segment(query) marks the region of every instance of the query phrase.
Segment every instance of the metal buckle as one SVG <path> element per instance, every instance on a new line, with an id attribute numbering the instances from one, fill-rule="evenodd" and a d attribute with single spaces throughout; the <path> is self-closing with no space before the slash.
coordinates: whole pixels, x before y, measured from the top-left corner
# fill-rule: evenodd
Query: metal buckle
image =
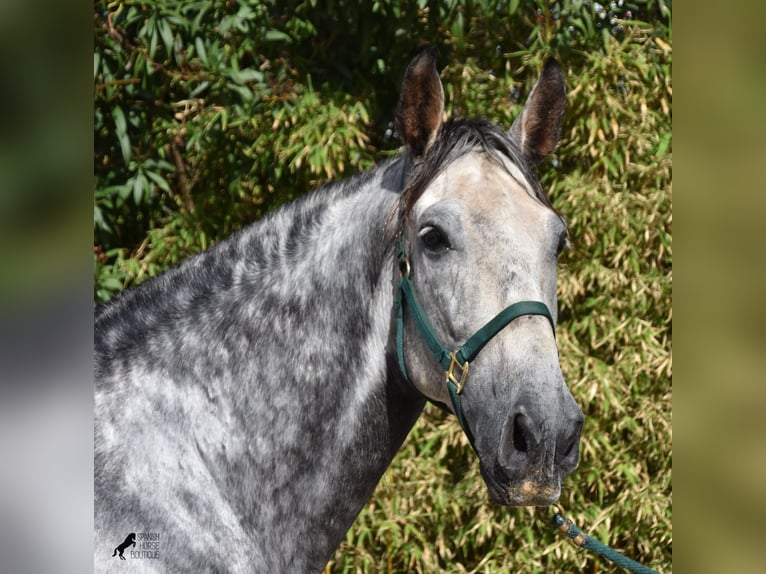
<path id="1" fill-rule="evenodd" d="M 407 255 L 402 255 L 399 261 L 399 267 L 400 275 L 404 277 L 409 278 L 411 273 L 411 270 L 409 258 Z"/>
<path id="2" fill-rule="evenodd" d="M 445 373 L 447 382 L 451 381 L 457 386 L 457 394 L 461 394 L 468 375 L 470 365 L 468 361 L 462 364 L 459 361 L 456 356 L 457 350 L 449 353 L 451 360 L 448 370 Z M 456 377 L 455 369 L 460 368 L 459 381 Z"/>

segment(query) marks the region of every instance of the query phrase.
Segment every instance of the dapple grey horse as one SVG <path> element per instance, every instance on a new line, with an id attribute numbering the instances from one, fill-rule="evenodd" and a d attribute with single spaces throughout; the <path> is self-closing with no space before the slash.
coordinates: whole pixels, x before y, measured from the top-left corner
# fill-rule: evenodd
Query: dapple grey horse
<path id="1" fill-rule="evenodd" d="M 543 505 L 558 500 L 562 479 L 576 467 L 583 416 L 562 379 L 555 337 L 557 256 L 568 241 L 566 227 L 543 193 L 533 170 L 558 142 L 565 101 L 564 75 L 556 61 L 548 60 L 522 111 L 508 132 L 482 119 L 443 122 L 443 91 L 432 50 L 415 57 L 406 71 L 396 117 L 397 130 L 406 147 L 400 155 L 346 181 L 330 183 L 142 285 L 118 295 L 95 313 L 95 571 L 127 567 L 110 554 L 127 533 L 150 533 L 157 553 L 128 562 L 132 571 L 183 572 L 320 572 L 336 549 L 429 400 L 456 413 L 473 446 L 491 499 L 502 505 Z"/>

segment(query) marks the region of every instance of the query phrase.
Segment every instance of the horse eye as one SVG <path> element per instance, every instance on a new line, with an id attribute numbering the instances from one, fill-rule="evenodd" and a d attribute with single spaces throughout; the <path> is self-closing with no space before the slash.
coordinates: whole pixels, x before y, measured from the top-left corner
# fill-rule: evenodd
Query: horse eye
<path id="1" fill-rule="evenodd" d="M 569 247 L 569 242 L 568 235 L 567 231 L 563 231 L 560 235 L 556 251 L 557 258 L 563 251 L 565 249 Z"/>
<path id="2" fill-rule="evenodd" d="M 440 251 L 449 248 L 449 243 L 446 236 L 439 228 L 431 226 L 427 226 L 420 231 L 418 235 L 425 248 L 432 251 Z"/>

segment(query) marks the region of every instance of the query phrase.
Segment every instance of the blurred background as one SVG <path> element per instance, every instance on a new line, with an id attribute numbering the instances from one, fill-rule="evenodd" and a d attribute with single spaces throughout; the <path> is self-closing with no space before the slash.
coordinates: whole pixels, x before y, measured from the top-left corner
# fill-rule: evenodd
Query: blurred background
<path id="1" fill-rule="evenodd" d="M 736 2 L 682 11 L 682 111 L 674 130 L 681 136 L 682 232 L 672 243 L 672 2 L 235 2 L 47 2 L 32 6 L 0 5 L 0 115 L 0 226 L 3 272 L 0 295 L 0 572 L 82 572 L 90 569 L 92 505 L 92 306 L 210 244 L 323 182 L 363 170 L 399 147 L 391 123 L 403 69 L 421 46 L 436 46 L 449 117 L 482 116 L 510 127 L 547 55 L 556 56 L 566 71 L 569 97 L 561 143 L 554 159 L 540 168 L 542 184 L 569 223 L 573 246 L 561 259 L 559 341 L 564 372 L 586 416 L 581 464 L 566 484 L 561 503 L 587 532 L 663 572 L 672 571 L 672 247 L 681 245 L 682 283 L 675 288 L 681 314 L 682 371 L 676 374 L 676 404 L 682 431 L 682 548 L 675 562 L 694 572 L 763 571 L 764 454 L 761 315 L 764 286 L 761 245 L 764 71 L 760 5 Z M 532 511 L 500 509 L 488 503 L 474 459 L 453 419 L 428 409 L 327 569 L 332 572 L 478 572 L 615 571 L 557 539 Z"/>

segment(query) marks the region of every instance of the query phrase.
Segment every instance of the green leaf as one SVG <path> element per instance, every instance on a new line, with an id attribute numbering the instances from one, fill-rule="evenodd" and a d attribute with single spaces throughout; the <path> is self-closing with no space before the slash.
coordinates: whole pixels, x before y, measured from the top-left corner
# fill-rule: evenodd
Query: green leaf
<path id="1" fill-rule="evenodd" d="M 233 80 L 239 84 L 244 84 L 251 81 L 263 82 L 264 76 L 263 72 L 248 68 L 243 70 L 235 69 L 230 69 L 229 75 Z"/>
<path id="2" fill-rule="evenodd" d="M 656 155 L 661 156 L 665 155 L 670 145 L 672 137 L 672 133 L 664 133 L 661 137 L 657 150 Z"/>
<path id="3" fill-rule="evenodd" d="M 618 172 L 617 168 L 613 162 L 604 154 L 601 158 L 602 161 L 607 168 L 609 172 L 613 177 L 618 178 Z"/>
<path id="4" fill-rule="evenodd" d="M 270 42 L 283 42 L 292 43 L 292 38 L 286 33 L 280 30 L 276 29 L 270 29 L 265 32 L 264 37 L 265 41 Z"/>
<path id="5" fill-rule="evenodd" d="M 108 232 L 111 232 L 111 228 L 107 222 L 100 207 L 98 205 L 94 205 L 94 226 Z"/>
<path id="6" fill-rule="evenodd" d="M 200 37 L 196 37 L 194 42 L 197 53 L 198 56 L 203 63 L 208 64 L 208 58 L 206 49 L 204 43 Z"/>
<path id="7" fill-rule="evenodd" d="M 170 186 L 165 178 L 158 174 L 152 171 L 146 170 L 146 176 L 153 181 L 154 181 L 157 186 L 165 192 L 170 193 L 171 191 Z"/>
<path id="8" fill-rule="evenodd" d="M 133 190 L 133 199 L 136 205 L 140 205 L 145 195 L 146 190 L 149 188 L 149 182 L 144 174 L 143 170 L 139 170 L 134 178 L 132 192 Z"/>
<path id="9" fill-rule="evenodd" d="M 167 21 L 168 20 L 160 20 L 158 23 L 159 30 L 162 37 L 163 43 L 166 50 L 166 54 L 170 57 L 173 53 L 173 48 L 174 40 L 173 33 Z"/>
<path id="10" fill-rule="evenodd" d="M 238 93 L 243 100 L 247 102 L 253 99 L 253 92 L 246 86 L 242 86 L 232 83 L 227 83 L 228 87 L 232 90 Z"/>
<path id="11" fill-rule="evenodd" d="M 104 278 L 100 281 L 100 285 L 104 288 L 110 291 L 117 291 L 122 290 L 123 286 L 123 282 L 115 277 L 108 277 Z"/>
<path id="12" fill-rule="evenodd" d="M 126 185 L 116 186 L 116 188 L 118 195 L 122 200 L 126 200 L 130 195 L 132 187 L 128 184 L 124 184 Z"/>
<path id="13" fill-rule="evenodd" d="M 147 167 L 155 168 L 159 170 L 170 171 L 174 171 L 174 166 L 167 161 L 163 159 L 148 159 L 144 162 L 144 166 Z"/>
<path id="14" fill-rule="evenodd" d="M 116 135 L 118 139 L 124 161 L 127 165 L 131 159 L 131 151 L 130 140 L 127 131 L 127 124 L 125 115 L 120 106 L 115 106 L 112 110 L 112 115 L 115 123 Z"/>
<path id="15" fill-rule="evenodd" d="M 194 88 L 190 94 L 191 97 L 196 97 L 200 95 L 203 91 L 207 90 L 210 85 L 210 82 L 206 81 L 202 81 L 196 88 Z"/>
<path id="16" fill-rule="evenodd" d="M 156 50 L 158 45 L 159 37 L 158 30 L 156 22 L 152 28 L 150 40 L 149 53 L 149 57 L 151 60 L 155 60 Z"/>

